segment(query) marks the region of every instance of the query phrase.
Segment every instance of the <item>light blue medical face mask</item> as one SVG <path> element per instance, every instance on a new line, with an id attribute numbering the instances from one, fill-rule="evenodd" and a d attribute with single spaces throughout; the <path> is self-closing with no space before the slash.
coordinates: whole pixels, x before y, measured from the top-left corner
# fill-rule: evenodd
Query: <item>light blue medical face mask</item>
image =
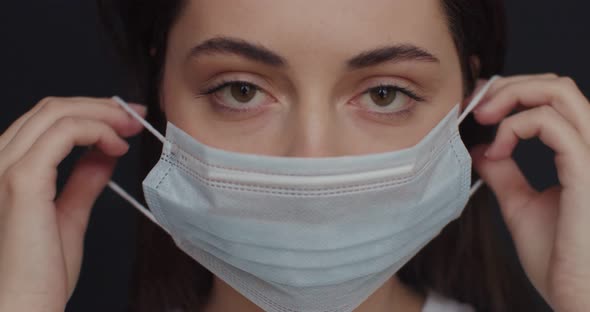
<path id="1" fill-rule="evenodd" d="M 479 102 L 494 79 L 492 79 L 473 100 L 461 116 L 459 104 L 418 144 L 408 149 L 372 155 L 325 158 L 294 158 L 261 156 L 229 152 L 204 145 L 169 122 L 165 137 L 158 133 L 119 98 L 114 99 L 164 143 L 161 158 L 143 182 L 144 193 L 151 213 L 111 181 L 111 187 L 171 235 L 178 247 L 250 300 L 267 311 L 282 312 L 345 312 L 352 311 L 394 274 L 449 223 L 460 215 L 470 196 L 480 184 L 471 186 L 471 158 L 459 135 L 458 125 Z"/>

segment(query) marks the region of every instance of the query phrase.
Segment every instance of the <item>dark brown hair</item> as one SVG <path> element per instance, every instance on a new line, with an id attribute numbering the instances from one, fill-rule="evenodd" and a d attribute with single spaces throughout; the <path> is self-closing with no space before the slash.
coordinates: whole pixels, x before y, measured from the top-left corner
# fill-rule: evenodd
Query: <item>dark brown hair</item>
<path id="1" fill-rule="evenodd" d="M 431 289 L 451 298 L 471 304 L 479 311 L 523 311 L 529 308 L 527 285 L 521 272 L 507 256 L 507 246 L 499 240 L 498 226 L 494 223 L 489 203 L 490 191 L 484 187 L 471 200 L 461 217 L 450 224 L 397 274 L 401 280 L 422 294 Z M 132 98 L 149 106 L 150 110 L 147 120 L 164 133 L 165 118 L 159 111 L 159 88 L 164 62 L 168 33 L 186 1 L 178 0 L 97 0 L 103 23 L 130 71 Z M 176 247 L 170 237 L 141 216 L 139 221 L 136 265 L 130 311 L 168 311 L 177 308 L 187 311 L 196 311 L 207 302 L 212 286 L 212 274 Z M 464 80 L 464 95 L 471 93 L 478 78 L 486 78 L 500 72 L 503 64 L 505 45 L 505 24 L 503 0 L 441 0 L 461 63 Z M 494 130 L 480 126 L 469 118 L 461 127 L 461 136 L 468 147 L 491 139 Z M 145 135 L 142 139 L 144 177 L 156 162 L 162 146 L 149 135 Z M 479 57 L 479 66 L 473 66 L 472 56 Z"/>

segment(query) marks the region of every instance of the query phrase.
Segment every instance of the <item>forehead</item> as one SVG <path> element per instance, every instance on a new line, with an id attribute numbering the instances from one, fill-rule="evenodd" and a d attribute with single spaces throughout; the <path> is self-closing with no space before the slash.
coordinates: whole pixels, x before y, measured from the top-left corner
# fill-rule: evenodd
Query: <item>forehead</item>
<path id="1" fill-rule="evenodd" d="M 412 43 L 432 51 L 441 53 L 452 45 L 452 38 L 449 32 L 446 19 L 439 0 L 256 0 L 188 0 L 171 33 L 171 39 L 182 48 L 188 49 L 197 42 L 214 36 L 229 36 L 259 43 L 285 53 L 318 55 L 317 53 L 328 52 L 334 57 L 347 57 L 368 47 L 382 46 L 391 43 Z"/>

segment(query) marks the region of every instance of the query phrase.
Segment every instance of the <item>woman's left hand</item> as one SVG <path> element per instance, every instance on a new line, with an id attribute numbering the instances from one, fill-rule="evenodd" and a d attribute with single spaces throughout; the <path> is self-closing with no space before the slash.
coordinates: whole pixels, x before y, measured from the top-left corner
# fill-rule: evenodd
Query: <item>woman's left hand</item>
<path id="1" fill-rule="evenodd" d="M 590 104 L 573 80 L 549 74 L 545 75 L 517 76 L 498 79 L 492 85 L 483 102 L 476 110 L 475 117 L 479 123 L 487 125 L 500 123 L 495 140 L 490 146 L 480 146 L 473 149 L 472 154 L 475 168 L 495 193 L 500 205 L 503 216 L 512 235 L 521 262 L 529 279 L 555 311 L 590 311 Z M 537 137 L 555 151 L 555 162 L 558 173 L 559 185 L 540 192 L 531 187 L 511 157 L 512 152 L 520 139 L 527 139 Z M 519 109 L 518 113 L 507 117 L 514 109 Z"/>

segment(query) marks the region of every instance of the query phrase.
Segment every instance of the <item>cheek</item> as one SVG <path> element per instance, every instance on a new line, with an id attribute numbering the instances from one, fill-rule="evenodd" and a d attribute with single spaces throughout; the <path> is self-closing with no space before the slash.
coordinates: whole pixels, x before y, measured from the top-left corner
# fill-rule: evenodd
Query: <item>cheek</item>
<path id="1" fill-rule="evenodd" d="M 207 133 L 199 127 L 204 124 L 200 117 L 199 107 L 190 105 L 191 94 L 190 89 L 186 87 L 183 81 L 181 73 L 176 70 L 171 66 L 167 66 L 164 72 L 162 79 L 160 101 L 160 105 L 168 121 L 190 134 L 195 136 L 199 140 L 207 139 L 199 137 L 199 134 Z"/>

